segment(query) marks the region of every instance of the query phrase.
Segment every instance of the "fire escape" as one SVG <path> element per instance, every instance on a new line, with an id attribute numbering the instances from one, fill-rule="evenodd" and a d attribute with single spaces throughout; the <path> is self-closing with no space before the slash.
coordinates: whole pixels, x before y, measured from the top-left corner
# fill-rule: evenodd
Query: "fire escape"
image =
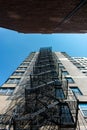
<path id="1" fill-rule="evenodd" d="M 30 76 L 30 80 L 28 81 L 27 82 L 25 86 L 25 100 L 23 105 L 22 107 L 20 103 L 19 105 L 15 111 L 15 115 L 11 118 L 11 121 L 9 125 L 9 129 L 18 130 L 67 130 L 65 129 L 71 130 L 75 130 L 77 126 L 78 110 L 78 104 L 76 98 L 73 94 L 73 93 L 69 91 L 68 86 L 68 82 L 62 75 L 60 79 L 60 75 L 59 68 L 57 58 L 55 54 L 56 53 L 53 53 L 51 48 L 41 48 L 39 52 L 38 56 L 34 65 L 33 70 Z"/>

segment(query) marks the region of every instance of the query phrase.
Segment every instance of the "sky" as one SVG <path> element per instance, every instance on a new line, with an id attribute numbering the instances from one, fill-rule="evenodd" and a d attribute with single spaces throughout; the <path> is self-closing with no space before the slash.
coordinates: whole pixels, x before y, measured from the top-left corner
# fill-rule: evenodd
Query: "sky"
<path id="1" fill-rule="evenodd" d="M 76 57 L 80 56 L 81 57 L 87 57 L 87 34 L 63 34 L 28 34 L 18 33 L 18 32 L 2 28 L 0 28 L 0 87 L 3 84 L 16 69 L 24 59 L 28 56 L 30 52 L 35 51 L 39 51 L 39 48 L 42 47 L 52 47 L 52 49 L 53 51 L 66 52 L 71 56 Z"/>

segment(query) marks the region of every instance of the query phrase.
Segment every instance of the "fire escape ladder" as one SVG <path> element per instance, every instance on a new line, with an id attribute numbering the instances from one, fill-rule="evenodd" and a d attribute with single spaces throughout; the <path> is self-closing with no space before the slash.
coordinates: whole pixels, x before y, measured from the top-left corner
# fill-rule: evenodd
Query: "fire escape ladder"
<path id="1" fill-rule="evenodd" d="M 33 71 L 30 76 L 29 81 L 26 82 L 25 89 L 25 101 L 23 106 L 21 107 L 20 103 L 17 107 L 16 115 L 12 117 L 12 124 L 10 124 L 10 126 L 12 125 L 13 126 L 13 130 L 54 130 L 66 130 L 68 129 L 75 130 L 77 122 L 78 110 L 78 105 L 77 101 L 75 97 L 72 93 L 68 91 L 68 85 L 67 80 L 63 77 L 61 75 L 61 79 L 60 81 L 59 72 L 59 68 L 57 60 L 57 58 L 53 52 L 52 53 L 52 48 L 41 48 L 38 55 L 37 59 L 33 67 Z M 23 108 L 24 111 L 22 113 L 21 109 Z"/>

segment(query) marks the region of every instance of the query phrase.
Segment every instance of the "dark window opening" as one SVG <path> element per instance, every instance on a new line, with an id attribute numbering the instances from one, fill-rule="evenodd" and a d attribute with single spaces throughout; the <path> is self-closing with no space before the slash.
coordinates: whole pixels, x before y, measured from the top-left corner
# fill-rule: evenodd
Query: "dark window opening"
<path id="1" fill-rule="evenodd" d="M 87 102 L 85 103 L 86 102 L 82 103 L 79 103 L 79 107 L 81 111 L 83 116 L 86 118 L 87 118 Z"/>
<path id="2" fill-rule="evenodd" d="M 70 74 L 66 71 L 62 71 L 62 74 L 65 76 Z"/>
<path id="3" fill-rule="evenodd" d="M 26 70 L 28 68 L 26 67 L 19 67 L 16 69 L 21 70 Z"/>
<path id="4" fill-rule="evenodd" d="M 72 90 L 75 95 L 83 95 L 79 88 L 77 87 L 70 87 L 71 91 Z"/>
<path id="5" fill-rule="evenodd" d="M 14 72 L 13 75 L 16 76 L 20 76 L 24 74 L 24 72 Z"/>
<path id="6" fill-rule="evenodd" d="M 15 88 L 8 88 L 10 87 L 6 88 L 2 87 L 0 89 L 0 95 L 11 95 L 13 92 Z"/>
<path id="7" fill-rule="evenodd" d="M 66 78 L 69 84 L 70 83 L 74 83 L 74 80 L 70 77 L 66 77 Z"/>
<path id="8" fill-rule="evenodd" d="M 20 78 L 9 78 L 6 83 L 11 84 L 18 84 L 20 80 Z"/>
<path id="9" fill-rule="evenodd" d="M 65 98 L 63 90 L 60 88 L 57 89 L 56 87 L 55 92 L 55 97 L 59 99 L 64 99 Z"/>

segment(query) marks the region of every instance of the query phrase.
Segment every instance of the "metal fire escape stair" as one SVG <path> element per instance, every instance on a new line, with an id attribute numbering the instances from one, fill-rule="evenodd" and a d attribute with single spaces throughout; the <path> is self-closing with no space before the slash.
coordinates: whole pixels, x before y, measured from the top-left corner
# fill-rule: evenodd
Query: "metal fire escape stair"
<path id="1" fill-rule="evenodd" d="M 50 48 L 46 48 L 40 50 L 37 60 L 34 67 L 33 72 L 30 76 L 30 88 L 28 83 L 28 85 L 26 85 L 25 92 L 25 107 L 27 115 L 23 116 L 20 118 L 15 118 L 15 120 L 20 122 L 21 121 L 27 120 L 31 120 L 31 124 L 28 126 L 30 130 L 32 129 L 33 130 L 37 128 L 39 130 L 39 129 L 43 130 L 44 128 L 48 130 L 48 129 L 50 130 L 56 128 L 54 129 L 70 128 L 75 129 L 76 125 L 76 121 L 72 115 L 71 108 L 70 110 L 69 104 L 66 100 L 68 95 L 67 96 L 68 92 L 67 80 L 66 82 L 63 78 L 61 82 L 58 78 L 58 74 L 56 70 L 56 63 L 54 58 L 53 60 L 53 55 L 51 50 Z M 73 113 L 75 114 L 77 113 Z M 75 116 L 77 115 L 73 115 Z M 27 127 L 26 128 L 27 130 Z"/>
<path id="2" fill-rule="evenodd" d="M 40 50 L 34 66 L 33 68 L 33 72 L 31 73 L 30 77 L 25 86 L 25 101 L 22 107 L 20 104 L 18 105 L 15 111 L 15 115 L 12 116 L 10 125 L 10 129 L 17 130 L 60 130 L 60 129 L 63 130 L 69 129 L 70 130 L 75 130 L 77 122 L 78 110 L 78 106 L 77 101 L 73 94 L 68 92 L 68 87 L 67 80 L 63 78 L 61 81 L 60 81 L 58 73 L 58 65 L 56 57 L 52 51 L 52 49 L 50 48 L 41 48 Z M 69 98 L 70 94 L 72 96 Z M 22 110 L 23 108 L 23 112 Z"/>

